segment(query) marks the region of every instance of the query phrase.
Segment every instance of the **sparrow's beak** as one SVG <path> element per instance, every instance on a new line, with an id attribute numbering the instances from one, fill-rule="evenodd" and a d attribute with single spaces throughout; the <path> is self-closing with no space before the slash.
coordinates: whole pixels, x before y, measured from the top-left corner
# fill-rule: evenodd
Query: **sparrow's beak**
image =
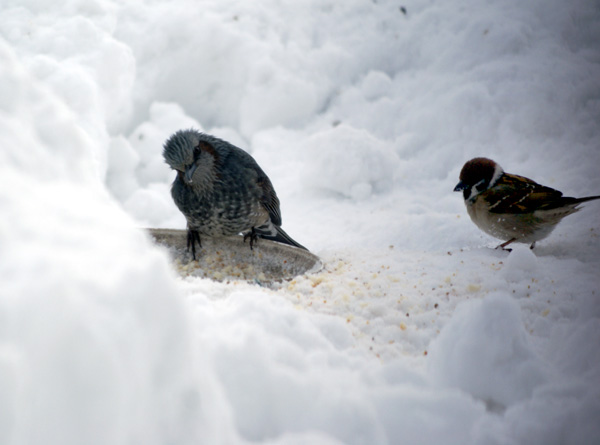
<path id="1" fill-rule="evenodd" d="M 468 188 L 468 185 L 467 185 L 461 181 L 455 186 L 454 191 L 455 192 L 463 191 L 464 190 Z"/>
<path id="2" fill-rule="evenodd" d="M 198 164 L 194 163 L 187 167 L 184 174 L 184 179 L 187 184 L 190 185 L 193 183 L 193 176 L 197 168 L 197 165 Z"/>

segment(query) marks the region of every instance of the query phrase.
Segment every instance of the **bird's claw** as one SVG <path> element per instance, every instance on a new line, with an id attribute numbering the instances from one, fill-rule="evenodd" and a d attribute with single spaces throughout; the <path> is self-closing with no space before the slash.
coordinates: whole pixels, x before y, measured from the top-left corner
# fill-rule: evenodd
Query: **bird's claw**
<path id="1" fill-rule="evenodd" d="M 253 245 L 257 242 L 258 238 L 258 236 L 253 226 L 251 230 L 251 231 L 245 234 L 244 233 L 243 240 L 245 244 L 246 240 L 246 239 L 250 238 L 250 242 L 249 242 L 251 250 L 253 250 Z"/>
<path id="2" fill-rule="evenodd" d="M 202 247 L 200 236 L 198 231 L 194 230 L 188 229 L 187 236 L 187 251 L 189 252 L 191 247 L 193 260 L 196 260 L 196 246 L 195 248 L 196 243 L 196 241 L 201 249 Z"/>
<path id="3" fill-rule="evenodd" d="M 497 246 L 495 249 L 501 249 L 508 252 L 510 252 L 513 250 L 510 248 L 505 247 L 507 246 L 513 242 L 516 241 L 516 238 L 511 238 L 511 239 Z"/>

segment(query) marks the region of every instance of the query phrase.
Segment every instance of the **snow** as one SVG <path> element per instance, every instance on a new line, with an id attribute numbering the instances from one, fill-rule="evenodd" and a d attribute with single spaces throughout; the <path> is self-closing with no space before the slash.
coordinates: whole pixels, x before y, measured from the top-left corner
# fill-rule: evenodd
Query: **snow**
<path id="1" fill-rule="evenodd" d="M 49 2 L 8 0 L 0 8 L 0 274 L 0 444 L 258 443 L 271 444 L 515 444 L 600 443 L 600 203 L 590 202 L 532 250 L 519 244 L 509 253 L 492 249 L 499 242 L 480 232 L 468 218 L 461 195 L 452 191 L 463 163 L 474 156 L 492 157 L 508 172 L 521 174 L 575 197 L 600 194 L 600 82 L 600 10 L 595 2 L 547 0 L 494 2 L 355 0 L 117 2 L 112 0 Z M 173 131 L 192 127 L 222 137 L 249 151 L 269 175 L 280 197 L 285 231 L 323 259 L 324 269 L 269 289 L 247 282 L 221 283 L 177 275 L 164 252 L 154 247 L 139 227 L 186 227 L 168 192 L 174 175 L 161 158 L 162 144 Z"/>

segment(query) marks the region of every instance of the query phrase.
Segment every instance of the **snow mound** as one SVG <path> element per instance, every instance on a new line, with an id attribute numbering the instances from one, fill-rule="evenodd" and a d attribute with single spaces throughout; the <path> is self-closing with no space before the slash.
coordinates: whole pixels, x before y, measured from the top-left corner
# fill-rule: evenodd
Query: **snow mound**
<path id="1" fill-rule="evenodd" d="M 3 414 L 0 424 L 0 443 L 95 444 L 138 442 L 153 444 L 203 442 L 220 442 L 232 434 L 219 432 L 219 426 L 226 422 L 226 413 L 218 422 L 204 423 L 221 403 L 211 372 L 193 356 L 197 344 L 191 334 L 185 301 L 178 294 L 168 262 L 133 225 L 130 218 L 112 200 L 100 182 L 92 154 L 97 147 L 76 124 L 75 115 L 24 70 L 10 49 L 0 40 L 0 84 L 10 92 L 10 101 L 1 101 L 0 124 L 0 182 L 0 206 L 3 216 L 0 226 L 0 280 L 3 284 L 0 303 L 0 410 Z"/>
<path id="2" fill-rule="evenodd" d="M 453 318 L 442 330 L 440 334 L 432 343 L 430 349 L 430 369 L 433 380 L 438 384 L 449 387 L 457 387 L 490 404 L 506 407 L 531 396 L 534 389 L 546 381 L 542 362 L 534 353 L 527 339 L 527 335 L 522 325 L 519 306 L 507 296 L 501 293 L 487 295 L 484 299 L 462 303 L 456 308 Z"/>
<path id="3" fill-rule="evenodd" d="M 342 124 L 331 129 L 319 132 L 304 141 L 302 145 L 303 154 L 311 168 L 307 169 L 304 179 L 306 187 L 320 189 L 356 200 L 363 200 L 368 198 L 374 193 L 382 193 L 390 191 L 394 184 L 394 175 L 399 163 L 398 159 L 385 143 L 364 130 L 354 128 L 348 125 Z"/>

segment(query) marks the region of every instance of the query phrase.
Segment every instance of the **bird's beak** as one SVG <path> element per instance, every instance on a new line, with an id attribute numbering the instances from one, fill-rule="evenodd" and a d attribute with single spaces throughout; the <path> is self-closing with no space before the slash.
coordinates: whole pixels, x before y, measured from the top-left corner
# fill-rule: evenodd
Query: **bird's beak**
<path id="1" fill-rule="evenodd" d="M 197 164 L 193 162 L 193 164 L 186 168 L 184 175 L 184 179 L 187 184 L 189 185 L 193 183 L 193 176 L 197 168 Z"/>
<path id="2" fill-rule="evenodd" d="M 455 192 L 463 191 L 464 190 L 468 188 L 468 185 L 467 185 L 461 181 L 455 186 L 454 191 Z"/>

